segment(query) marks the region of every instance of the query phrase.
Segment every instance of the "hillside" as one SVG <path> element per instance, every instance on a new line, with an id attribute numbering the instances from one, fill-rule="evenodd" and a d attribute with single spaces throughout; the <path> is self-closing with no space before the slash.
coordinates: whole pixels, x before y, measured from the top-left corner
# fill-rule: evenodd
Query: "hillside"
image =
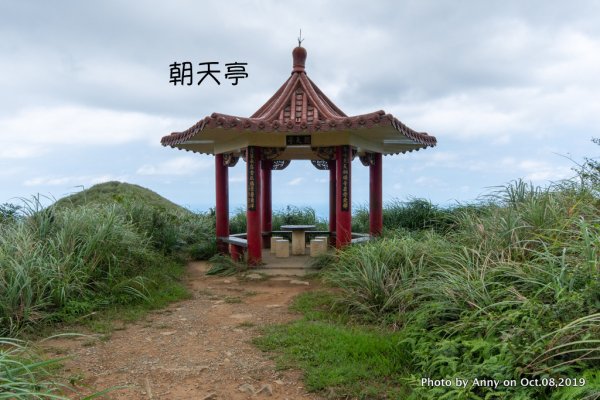
<path id="1" fill-rule="evenodd" d="M 112 181 L 95 185 L 91 187 L 58 200 L 53 206 L 57 207 L 80 206 L 86 204 L 105 204 L 113 202 L 122 203 L 130 202 L 135 203 L 141 203 L 158 208 L 180 212 L 190 213 L 190 211 L 176 204 L 154 192 L 138 185 L 122 182 Z"/>

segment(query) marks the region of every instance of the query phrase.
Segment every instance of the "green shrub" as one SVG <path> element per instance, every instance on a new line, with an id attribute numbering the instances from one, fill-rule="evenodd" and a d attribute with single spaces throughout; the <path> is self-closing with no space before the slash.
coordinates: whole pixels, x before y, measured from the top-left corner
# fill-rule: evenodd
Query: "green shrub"
<path id="1" fill-rule="evenodd" d="M 125 202 L 122 207 L 128 221 L 143 235 L 149 238 L 153 248 L 165 255 L 178 255 L 184 258 L 189 257 L 189 249 L 204 247 L 206 252 L 210 251 L 210 243 L 214 242 L 214 218 L 206 214 L 196 214 L 176 209 L 167 209 L 161 206 L 153 206 L 141 203 Z"/>
<path id="2" fill-rule="evenodd" d="M 353 311 L 373 319 L 390 312 L 395 313 L 405 310 L 410 304 L 415 295 L 414 290 L 414 285 L 417 279 L 423 272 L 423 266 L 431 248 L 437 240 L 436 235 L 421 236 L 408 234 L 402 237 L 391 237 L 369 242 L 359 246 L 353 246 L 340 253 L 334 267 L 325 271 L 325 280 L 343 289 L 341 301 Z"/>
<path id="3" fill-rule="evenodd" d="M 45 210 L 30 202 L 29 207 L 37 210 L 40 215 L 46 212 L 57 212 L 76 209 L 81 207 L 93 209 L 99 207 L 114 206 L 124 217 L 140 234 L 149 239 L 151 247 L 166 256 L 184 259 L 190 258 L 189 250 L 197 251 L 202 247 L 206 253 L 210 250 L 210 242 L 214 242 L 215 217 L 213 209 L 207 213 L 194 213 L 182 207 L 177 205 L 149 190 L 136 185 L 118 182 L 106 182 L 61 199 Z"/>
<path id="4" fill-rule="evenodd" d="M 162 231 L 140 223 L 141 218 L 132 218 L 133 212 L 121 205 L 91 205 L 69 208 L 42 208 L 38 200 L 28 201 L 24 217 L 10 224 L 0 225 L 0 335 L 13 335 L 23 328 L 48 320 L 60 320 L 79 314 L 84 314 L 110 304 L 126 304 L 149 300 L 148 293 L 159 284 L 153 280 L 157 270 L 163 269 L 166 274 L 172 268 L 172 262 L 159 252 L 162 247 L 155 245 Z M 143 215 L 142 208 L 137 207 L 137 216 Z"/>
<path id="5" fill-rule="evenodd" d="M 19 217 L 19 213 L 21 209 L 21 207 L 17 205 L 9 203 L 0 204 L 0 225 L 16 221 Z"/>
<path id="6" fill-rule="evenodd" d="M 345 249 L 325 272 L 327 281 L 341 289 L 338 301 L 356 318 L 372 322 L 384 323 L 396 329 L 401 328 L 401 342 L 412 354 L 413 398 L 548 398 L 576 391 L 569 389 L 554 390 L 547 387 L 512 387 L 492 388 L 422 387 L 419 377 L 445 378 L 449 377 L 511 379 L 527 377 L 578 377 L 600 368 L 600 289 L 600 211 L 592 188 L 564 181 L 543 189 L 517 180 L 492 194 L 485 202 L 474 207 L 462 206 L 445 213 L 441 222 L 422 223 L 423 219 L 438 215 L 423 203 L 414 204 L 414 219 L 407 219 L 400 207 L 393 213 L 395 224 L 383 239 Z M 414 232 L 399 231 L 392 233 L 393 228 L 406 228 Z M 427 233 L 414 233 L 424 228 L 434 228 Z"/>
<path id="7" fill-rule="evenodd" d="M 186 248 L 186 252 L 192 260 L 208 260 L 217 254 L 217 249 L 216 240 L 207 240 L 200 243 L 192 244 Z"/>
<path id="8" fill-rule="evenodd" d="M 430 201 L 423 199 L 411 199 L 406 201 L 393 200 L 385 204 L 383 208 L 383 226 L 385 230 L 390 231 L 400 230 L 417 231 L 432 229 L 437 231 L 442 232 L 450 228 L 452 224 L 452 209 L 443 209 L 433 205 Z M 369 210 L 367 206 L 358 206 L 353 213 L 352 226 L 353 232 L 369 232 Z"/>
<path id="9" fill-rule="evenodd" d="M 229 223 L 229 229 L 231 234 L 239 234 L 247 232 L 246 217 L 246 210 L 243 208 L 238 208 L 232 216 L 230 216 Z"/>
<path id="10" fill-rule="evenodd" d="M 317 218 L 315 210 L 311 207 L 297 207 L 288 205 L 285 209 L 277 210 L 273 213 L 273 222 L 272 220 L 273 230 L 281 230 L 281 225 L 316 225 L 318 230 L 328 230 L 328 226 L 326 222 Z"/>
<path id="11" fill-rule="evenodd" d="M 298 207 L 289 205 L 284 209 L 274 211 L 272 217 L 272 230 L 281 230 L 281 225 L 316 225 L 317 230 L 328 230 L 328 225 L 324 220 L 317 218 L 315 210 L 311 207 Z M 229 220 L 230 233 L 233 234 L 246 233 L 246 210 L 243 208 L 238 208 Z"/>

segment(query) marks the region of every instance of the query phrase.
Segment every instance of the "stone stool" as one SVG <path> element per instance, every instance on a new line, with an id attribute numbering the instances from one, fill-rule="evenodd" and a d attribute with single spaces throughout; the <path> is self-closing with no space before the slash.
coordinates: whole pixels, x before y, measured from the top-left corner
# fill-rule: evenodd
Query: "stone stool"
<path id="1" fill-rule="evenodd" d="M 322 250 L 324 253 L 327 252 L 329 241 L 329 237 L 325 236 L 318 236 L 314 238 L 316 239 L 324 241 L 323 242 L 322 244 L 323 248 Z"/>
<path id="2" fill-rule="evenodd" d="M 289 241 L 290 240 L 284 239 L 277 239 L 275 242 L 275 256 L 278 258 L 288 258 L 290 254 Z"/>
<path id="3" fill-rule="evenodd" d="M 324 253 L 325 246 L 324 246 L 326 242 L 324 240 L 320 239 L 312 239 L 310 242 L 310 256 L 312 257 L 316 257 L 321 254 Z"/>
<path id="4" fill-rule="evenodd" d="M 272 236 L 270 240 L 270 254 L 275 254 L 276 252 L 276 241 L 279 240 L 283 239 L 283 237 L 277 236 Z"/>

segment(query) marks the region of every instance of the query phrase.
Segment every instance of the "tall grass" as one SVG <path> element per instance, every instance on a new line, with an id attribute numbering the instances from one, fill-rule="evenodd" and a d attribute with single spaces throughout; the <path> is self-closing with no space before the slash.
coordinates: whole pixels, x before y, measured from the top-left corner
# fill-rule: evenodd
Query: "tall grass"
<path id="1" fill-rule="evenodd" d="M 326 273 L 326 279 L 343 290 L 339 300 L 351 314 L 371 322 L 375 321 L 400 329 L 404 337 L 401 343 L 412 352 L 415 376 L 472 378 L 519 379 L 523 377 L 570 377 L 600 370 L 600 265 L 598 261 L 600 244 L 600 211 L 594 189 L 574 182 L 562 182 L 542 189 L 521 181 L 516 181 L 491 193 L 485 204 L 472 208 L 466 207 L 450 212 L 444 223 L 451 229 L 430 229 L 424 224 L 425 231 L 390 233 L 383 239 L 358 247 L 352 247 L 340 254 L 336 263 Z M 429 388 L 420 386 L 415 378 L 413 398 L 436 396 L 447 398 L 468 395 L 475 399 L 495 396 L 548 398 L 574 392 L 567 388 L 557 389 L 546 387 L 510 387 L 495 389 L 475 386 L 467 391 L 455 387 Z M 594 377 L 584 392 L 600 394 L 600 379 Z"/>
<path id="2" fill-rule="evenodd" d="M 434 205 L 429 200 L 414 198 L 407 201 L 401 201 L 396 199 L 386 203 L 383 209 L 383 227 L 388 231 L 401 230 L 417 231 L 425 229 L 431 229 L 442 232 L 450 228 L 452 224 L 451 214 L 456 210 L 452 209 L 444 209 Z M 352 223 L 352 230 L 355 232 L 369 232 L 369 209 L 365 206 L 359 206 L 354 213 Z"/>
<path id="3" fill-rule="evenodd" d="M 20 330 L 48 320 L 58 320 L 89 312 L 107 305 L 146 301 L 149 288 L 159 285 L 150 276 L 157 276 L 156 271 L 164 269 L 165 278 L 173 262 L 173 255 L 191 244 L 209 240 L 211 224 L 198 217 L 199 222 L 190 217 L 179 219 L 170 215 L 164 215 L 149 207 L 114 204 L 105 205 L 91 204 L 77 207 L 43 208 L 37 197 L 25 202 L 22 215 L 0 225 L 0 335 L 16 335 Z"/>
<path id="4" fill-rule="evenodd" d="M 24 342 L 14 339 L 0 337 L 0 399 L 67 399 L 60 394 L 66 387 L 49 379 L 50 374 L 47 369 L 61 360 L 39 361 L 31 354 L 27 350 Z"/>
<path id="5" fill-rule="evenodd" d="M 167 209 L 161 206 L 149 206 L 142 203 L 125 202 L 122 206 L 128 222 L 132 223 L 138 232 L 148 237 L 153 248 L 165 255 L 172 255 L 201 254 L 201 250 L 207 252 L 201 257 L 207 259 L 216 253 L 215 227 L 214 216 L 203 214 L 196 214 L 176 209 Z M 211 255 L 210 248 L 215 248 Z"/>
<path id="6" fill-rule="evenodd" d="M 24 341 L 12 338 L 0 337 L 0 399 L 24 400 L 43 399 L 67 400 L 78 393 L 73 388 L 63 382 L 52 373 L 63 359 L 53 359 L 45 360 L 30 349 Z M 90 400 L 101 396 L 116 388 L 110 388 L 85 397 L 77 397 L 83 400 Z"/>
<path id="7" fill-rule="evenodd" d="M 430 235 L 426 238 L 417 235 L 407 234 L 402 237 L 393 236 L 376 241 L 372 241 L 360 246 L 351 247 L 340 253 L 334 268 L 326 271 L 325 280 L 345 290 L 343 300 L 352 312 L 358 312 L 373 320 L 387 313 L 393 313 L 408 308 L 414 296 L 415 285 L 417 278 L 421 275 L 429 253 L 436 239 L 436 235 Z"/>
<path id="8" fill-rule="evenodd" d="M 305 224 L 310 225 L 316 225 L 317 230 L 328 230 L 328 226 L 325 220 L 318 218 L 315 211 L 312 207 L 298 207 L 289 205 L 282 209 L 273 211 L 272 220 L 272 230 L 281 230 L 281 225 L 301 225 Z M 230 218 L 230 230 L 231 234 L 246 233 L 246 211 L 242 208 L 238 208 Z"/>

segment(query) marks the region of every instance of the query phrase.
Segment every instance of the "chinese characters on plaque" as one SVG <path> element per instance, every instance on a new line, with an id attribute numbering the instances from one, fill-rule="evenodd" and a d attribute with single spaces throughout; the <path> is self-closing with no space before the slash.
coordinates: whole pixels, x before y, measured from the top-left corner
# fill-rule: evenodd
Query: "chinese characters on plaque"
<path id="1" fill-rule="evenodd" d="M 194 81 L 194 66 L 192 62 L 187 61 L 182 63 L 176 62 L 170 64 L 170 78 L 169 82 L 175 86 L 179 85 L 183 85 L 191 86 Z M 202 62 L 197 64 L 198 65 L 196 73 L 198 80 L 197 85 L 202 84 L 205 79 L 209 76 L 216 84 L 220 85 L 217 75 L 222 71 L 218 68 L 219 62 Z M 239 80 L 248 77 L 246 70 L 247 63 L 234 62 L 225 64 L 227 71 L 224 75 L 226 79 L 232 80 L 232 85 L 237 85 Z"/>
<path id="2" fill-rule="evenodd" d="M 311 143 L 311 136 L 309 135 L 287 135 L 286 138 L 286 145 L 290 146 L 299 145 L 310 145 Z"/>

